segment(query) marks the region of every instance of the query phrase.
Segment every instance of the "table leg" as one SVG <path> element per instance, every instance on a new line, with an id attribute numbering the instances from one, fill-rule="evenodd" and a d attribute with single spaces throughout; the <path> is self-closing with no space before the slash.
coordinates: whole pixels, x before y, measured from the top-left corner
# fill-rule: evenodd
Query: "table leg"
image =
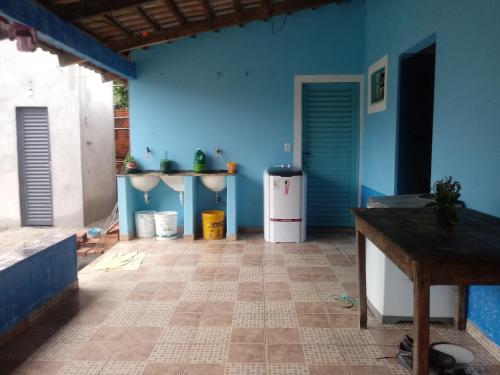
<path id="1" fill-rule="evenodd" d="M 467 286 L 463 285 L 457 286 L 456 297 L 455 316 L 454 320 L 455 328 L 458 330 L 465 330 L 466 326 L 466 321 L 467 299 Z"/>
<path id="2" fill-rule="evenodd" d="M 430 297 L 430 272 L 428 267 L 415 264 L 413 272 L 414 274 L 414 334 L 413 375 L 428 375 L 429 361 L 429 331 Z"/>
<path id="3" fill-rule="evenodd" d="M 357 254 L 358 276 L 359 298 L 359 314 L 360 319 L 359 323 L 361 328 L 367 328 L 367 305 L 366 282 L 366 240 L 364 235 L 360 232 L 356 230 Z"/>

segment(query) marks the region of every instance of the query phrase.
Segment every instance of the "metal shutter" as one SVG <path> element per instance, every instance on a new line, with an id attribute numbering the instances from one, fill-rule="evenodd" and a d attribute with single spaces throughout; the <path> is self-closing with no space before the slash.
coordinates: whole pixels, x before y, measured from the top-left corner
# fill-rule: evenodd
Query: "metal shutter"
<path id="1" fill-rule="evenodd" d="M 20 183 L 21 207 L 21 221 L 23 226 L 53 226 L 52 197 L 51 170 L 49 135 L 47 108 L 37 107 L 23 107 L 16 109 L 18 138 L 19 167 Z"/>
<path id="2" fill-rule="evenodd" d="M 353 218 L 348 208 L 357 206 L 357 151 L 359 120 L 359 85 L 355 83 L 315 83 L 303 85 L 303 168 L 308 174 L 307 203 L 307 221 L 309 226 L 330 227 L 348 227 L 353 226 Z"/>

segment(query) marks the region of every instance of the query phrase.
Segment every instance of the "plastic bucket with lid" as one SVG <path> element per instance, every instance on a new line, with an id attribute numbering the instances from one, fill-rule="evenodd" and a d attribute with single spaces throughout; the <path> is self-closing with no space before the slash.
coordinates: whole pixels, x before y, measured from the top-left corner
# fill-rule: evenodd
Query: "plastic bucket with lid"
<path id="1" fill-rule="evenodd" d="M 155 237 L 156 233 L 155 228 L 155 221 L 154 216 L 157 211 L 138 211 L 134 213 L 135 219 L 136 235 L 138 238 L 142 238 Z"/>
<path id="2" fill-rule="evenodd" d="M 222 239 L 224 235 L 224 211 L 216 210 L 206 211 L 202 212 L 202 224 L 203 238 L 209 240 L 215 240 Z"/>
<path id="3" fill-rule="evenodd" d="M 161 211 L 163 212 L 158 212 L 154 215 L 157 239 L 173 239 L 177 237 L 177 211 Z"/>

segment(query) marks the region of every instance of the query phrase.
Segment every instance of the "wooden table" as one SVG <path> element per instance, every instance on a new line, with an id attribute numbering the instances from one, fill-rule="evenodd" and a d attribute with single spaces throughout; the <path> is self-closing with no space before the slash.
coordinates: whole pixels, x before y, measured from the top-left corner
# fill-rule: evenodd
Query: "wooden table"
<path id="1" fill-rule="evenodd" d="M 413 369 L 414 375 L 427 375 L 429 363 L 428 353 L 429 343 L 429 310 L 431 285 L 458 285 L 455 319 L 455 328 L 465 330 L 466 312 L 467 284 L 500 284 L 500 219 L 469 209 L 459 209 L 459 223 L 451 227 L 441 227 L 437 225 L 433 209 L 429 208 L 374 208 L 372 209 L 353 209 L 356 219 L 356 232 L 358 259 L 360 310 L 360 328 L 367 328 L 366 261 L 365 237 L 372 242 L 397 266 L 414 282 L 414 346 Z"/>

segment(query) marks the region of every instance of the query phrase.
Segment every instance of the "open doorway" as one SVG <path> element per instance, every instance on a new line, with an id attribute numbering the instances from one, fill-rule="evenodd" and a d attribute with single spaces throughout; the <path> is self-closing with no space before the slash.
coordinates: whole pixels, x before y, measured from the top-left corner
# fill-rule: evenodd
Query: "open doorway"
<path id="1" fill-rule="evenodd" d="M 397 166 L 397 194 L 418 194 L 430 192 L 431 177 L 432 143 L 434 100 L 435 61 L 436 53 L 436 45 L 435 43 L 415 53 L 406 54 L 401 57 L 400 65 L 399 90 L 398 145 Z"/>

